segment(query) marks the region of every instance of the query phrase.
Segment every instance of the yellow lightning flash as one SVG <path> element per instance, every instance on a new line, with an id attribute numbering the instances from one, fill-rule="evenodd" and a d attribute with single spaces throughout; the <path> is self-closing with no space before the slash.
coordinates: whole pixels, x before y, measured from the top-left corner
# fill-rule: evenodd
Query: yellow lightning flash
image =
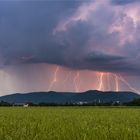
<path id="1" fill-rule="evenodd" d="M 50 84 L 48 90 L 49 92 L 51 90 L 53 86 L 57 81 L 57 74 L 60 68 L 58 67 L 60 66 L 57 66 L 55 71 L 54 74 L 53 79 Z"/>
<path id="2" fill-rule="evenodd" d="M 77 72 L 76 76 L 74 78 L 75 91 L 78 92 L 79 92 L 79 84 L 77 83 L 77 79 L 79 82 L 78 78 L 79 80 L 80 72 Z"/>

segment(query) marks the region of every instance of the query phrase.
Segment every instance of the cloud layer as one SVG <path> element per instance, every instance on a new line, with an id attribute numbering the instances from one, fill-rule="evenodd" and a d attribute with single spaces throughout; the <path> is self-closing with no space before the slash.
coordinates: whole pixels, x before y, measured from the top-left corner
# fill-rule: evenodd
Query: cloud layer
<path id="1" fill-rule="evenodd" d="M 90 0 L 86 2 L 84 1 L 73 0 L 65 1 L 60 0 L 56 1 L 28 2 L 19 1 L 13 2 L 0 2 L 0 61 L 1 67 L 8 65 L 15 65 L 27 63 L 45 63 L 56 64 L 75 69 L 87 69 L 99 71 L 122 72 L 132 74 L 140 74 L 140 36 L 139 37 L 140 29 L 140 18 L 139 14 L 140 10 L 140 3 L 136 0 L 128 0 L 124 2 L 123 0 Z"/>

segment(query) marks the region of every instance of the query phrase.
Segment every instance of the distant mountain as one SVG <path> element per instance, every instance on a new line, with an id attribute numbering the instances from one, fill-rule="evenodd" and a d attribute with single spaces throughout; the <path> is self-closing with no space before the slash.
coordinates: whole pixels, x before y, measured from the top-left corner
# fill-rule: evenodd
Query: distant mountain
<path id="1" fill-rule="evenodd" d="M 30 93 L 22 94 L 19 93 L 10 95 L 2 96 L 0 97 L 0 101 L 4 101 L 10 103 L 24 103 L 28 102 L 37 103 L 43 102 L 48 103 L 60 103 L 62 104 L 68 102 L 74 103 L 82 101 L 83 102 L 95 102 L 99 101 L 104 102 L 112 102 L 114 101 L 127 102 L 137 98 L 140 98 L 140 95 L 137 94 L 132 92 L 103 92 L 94 90 L 92 90 L 81 93 L 59 92 L 52 92 L 54 91 L 46 92 L 34 92 Z"/>

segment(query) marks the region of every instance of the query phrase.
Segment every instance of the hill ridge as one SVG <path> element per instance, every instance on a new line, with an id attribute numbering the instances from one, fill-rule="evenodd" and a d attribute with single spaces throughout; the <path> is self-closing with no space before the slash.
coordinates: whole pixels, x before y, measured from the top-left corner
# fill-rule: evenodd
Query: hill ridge
<path id="1" fill-rule="evenodd" d="M 95 90 L 90 90 L 88 91 L 76 93 L 74 92 L 57 92 L 53 91 L 45 92 L 44 91 L 38 92 L 22 93 L 18 93 L 2 96 L 0 97 L 0 101 L 3 101 L 11 103 L 24 103 L 28 102 L 37 103 L 43 102 L 48 103 L 64 103 L 69 102 L 73 103 L 82 101 L 85 102 L 94 102 L 97 100 L 99 100 L 103 102 L 112 102 L 114 101 L 127 102 L 137 98 L 140 98 L 140 95 L 137 94 L 132 92 L 126 91 L 114 92 L 116 91 L 104 91 L 106 92 Z"/>

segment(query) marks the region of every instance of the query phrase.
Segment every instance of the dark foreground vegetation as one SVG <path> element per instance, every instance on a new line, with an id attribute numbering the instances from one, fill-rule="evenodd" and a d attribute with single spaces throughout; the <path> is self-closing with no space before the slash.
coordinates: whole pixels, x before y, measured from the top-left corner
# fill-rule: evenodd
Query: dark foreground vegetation
<path id="1" fill-rule="evenodd" d="M 140 99 L 135 99 L 129 102 L 122 103 L 118 101 L 112 102 L 107 102 L 105 103 L 100 101 L 96 102 L 86 103 L 88 102 L 82 102 L 70 103 L 72 102 L 68 103 L 62 103 L 64 104 L 56 103 L 44 103 L 46 102 L 36 103 L 37 104 L 30 102 L 17 104 L 15 103 L 10 103 L 3 101 L 0 102 L 0 106 L 21 106 L 25 105 L 34 106 L 41 106 L 39 107 L 43 106 L 41 107 L 46 106 L 140 106 Z"/>

